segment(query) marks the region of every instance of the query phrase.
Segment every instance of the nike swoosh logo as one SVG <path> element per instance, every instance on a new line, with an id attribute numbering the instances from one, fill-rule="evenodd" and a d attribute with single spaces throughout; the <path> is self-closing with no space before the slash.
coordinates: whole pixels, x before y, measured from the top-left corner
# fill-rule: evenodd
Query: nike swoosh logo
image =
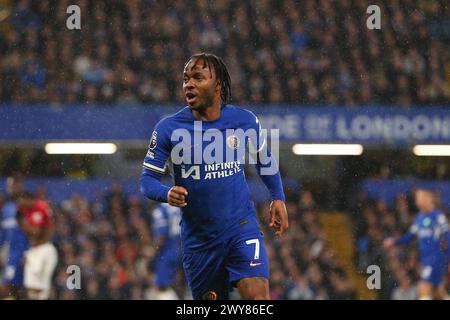
<path id="1" fill-rule="evenodd" d="M 261 263 L 250 262 L 250 266 L 253 267 L 263 264 Z"/>

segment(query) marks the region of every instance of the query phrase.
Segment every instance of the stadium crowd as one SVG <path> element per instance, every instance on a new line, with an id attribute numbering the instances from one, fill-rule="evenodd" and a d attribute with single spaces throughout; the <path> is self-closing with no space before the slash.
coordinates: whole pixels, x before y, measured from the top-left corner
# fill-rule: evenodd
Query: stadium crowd
<path id="1" fill-rule="evenodd" d="M 268 237 L 267 247 L 271 264 L 271 299 L 294 299 L 307 300 L 336 299 L 341 300 L 356 299 L 356 292 L 344 271 L 339 265 L 334 252 L 327 244 L 327 237 L 318 220 L 318 210 L 313 194 L 307 190 L 303 190 L 298 194 L 287 189 L 287 200 L 286 204 L 289 215 L 290 231 L 280 239 L 276 239 L 267 227 L 267 223 L 263 223 L 264 234 Z M 268 207 L 260 206 L 258 212 L 260 216 L 260 221 L 265 221 L 263 215 L 268 212 Z"/>
<path id="2" fill-rule="evenodd" d="M 383 104 L 407 106 L 440 104 L 450 100 L 450 34 L 445 26 L 450 24 L 450 8 L 446 0 L 402 0 L 377 2 L 381 10 L 381 30 L 369 30 L 366 25 L 368 1 L 289 0 L 277 1 L 264 0 L 252 1 L 221 0 L 213 1 L 199 0 L 186 2 L 181 0 L 96 1 L 80 0 L 76 2 L 81 10 L 81 30 L 67 30 L 66 25 L 68 0 L 16 1 L 5 0 L 3 11 L 10 16 L 0 21 L 0 104 L 48 104 L 61 107 L 72 104 L 118 104 L 181 103 L 184 99 L 181 89 L 183 63 L 191 53 L 207 50 L 222 56 L 229 67 L 233 83 L 233 101 L 239 103 L 358 105 L 365 104 Z"/>
<path id="3" fill-rule="evenodd" d="M 53 206 L 54 228 L 53 242 L 58 249 L 59 260 L 54 277 L 54 299 L 153 299 L 155 290 L 153 267 L 156 249 L 151 229 L 151 212 L 155 203 L 144 201 L 136 195 L 126 195 L 119 184 L 113 184 L 107 194 L 90 203 L 76 193 L 61 203 L 52 203 L 51 199 L 47 199 L 45 190 L 41 187 L 36 195 L 39 199 L 49 201 Z M 288 194 L 289 200 L 287 204 L 290 215 L 290 231 L 279 240 L 267 226 L 268 205 L 260 202 L 257 206 L 262 228 L 265 234 L 270 262 L 271 274 L 270 286 L 272 299 L 355 299 L 355 293 L 352 286 L 344 272 L 338 265 L 333 253 L 326 244 L 326 237 L 320 226 L 313 196 L 309 191 L 304 190 L 300 194 L 292 192 Z M 69 290 L 66 285 L 69 274 L 67 268 L 72 264 L 80 267 L 82 277 L 80 290 Z M 191 299 L 183 272 L 179 272 L 174 283 L 174 288 L 180 298 Z M 5 197 L 0 195 L 0 211 L 5 202 Z M 235 291 L 233 298 L 239 298 Z"/>
<path id="4" fill-rule="evenodd" d="M 389 207 L 383 199 L 367 199 L 362 193 L 356 207 L 353 211 L 354 216 L 354 235 L 358 241 L 357 246 L 358 250 L 357 261 L 360 270 L 365 270 L 370 265 L 379 265 L 382 271 L 382 282 L 379 299 L 412 300 L 417 299 L 417 285 L 420 279 L 421 271 L 418 248 L 414 245 L 399 246 L 389 250 L 383 249 L 383 240 L 389 237 L 398 237 L 406 233 L 410 228 L 418 211 L 414 203 L 413 195 L 414 191 L 406 193 L 397 193 L 394 206 Z M 450 283 L 450 275 L 448 272 L 445 281 L 448 289 Z M 444 209 L 444 213 L 449 217 L 449 212 Z"/>

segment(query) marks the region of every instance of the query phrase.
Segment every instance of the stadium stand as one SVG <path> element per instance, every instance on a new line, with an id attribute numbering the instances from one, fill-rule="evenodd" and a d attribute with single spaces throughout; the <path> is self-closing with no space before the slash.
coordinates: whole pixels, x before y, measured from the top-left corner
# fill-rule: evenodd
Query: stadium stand
<path id="1" fill-rule="evenodd" d="M 372 32 L 365 27 L 366 9 L 371 1 L 314 1 L 310 0 L 256 1 L 243 2 L 234 0 L 204 1 L 96 1 L 79 0 L 82 14 L 82 30 L 69 32 L 65 27 L 67 1 L 39 1 L 21 0 L 7 3 L 5 9 L 11 18 L 0 22 L 0 102 L 12 104 L 48 104 L 61 107 L 75 103 L 95 104 L 170 103 L 182 101 L 180 72 L 187 57 L 194 52 L 207 50 L 219 53 L 229 65 L 233 83 L 233 100 L 237 103 L 260 104 L 264 103 L 281 104 L 288 103 L 342 105 L 381 104 L 408 106 L 414 104 L 427 105 L 440 104 L 450 99 L 450 67 L 449 28 L 441 27 L 450 24 L 450 9 L 444 0 L 385 1 L 379 3 L 383 16 L 382 32 Z"/>

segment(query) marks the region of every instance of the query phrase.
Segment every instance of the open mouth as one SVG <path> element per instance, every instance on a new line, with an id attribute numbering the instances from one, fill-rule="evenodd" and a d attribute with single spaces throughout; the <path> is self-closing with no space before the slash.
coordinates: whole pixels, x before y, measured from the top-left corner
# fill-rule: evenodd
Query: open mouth
<path id="1" fill-rule="evenodd" d="M 188 104 L 190 104 L 190 105 L 194 103 L 197 97 L 197 95 L 196 94 L 191 92 L 187 92 L 186 95 L 186 99 Z"/>

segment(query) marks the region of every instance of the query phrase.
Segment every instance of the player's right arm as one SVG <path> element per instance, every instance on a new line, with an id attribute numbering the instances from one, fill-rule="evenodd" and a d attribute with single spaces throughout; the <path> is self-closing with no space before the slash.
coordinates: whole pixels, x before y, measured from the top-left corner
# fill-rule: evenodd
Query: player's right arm
<path id="1" fill-rule="evenodd" d="M 169 157 L 171 149 L 170 133 L 163 119 L 156 125 L 151 137 L 150 143 L 143 164 L 143 170 L 141 176 L 140 187 L 141 191 L 147 198 L 161 202 L 167 202 L 173 206 L 184 207 L 186 203 L 187 190 L 180 186 L 175 186 L 171 188 L 165 185 L 160 181 L 165 172 L 165 166 L 166 162 Z"/>

